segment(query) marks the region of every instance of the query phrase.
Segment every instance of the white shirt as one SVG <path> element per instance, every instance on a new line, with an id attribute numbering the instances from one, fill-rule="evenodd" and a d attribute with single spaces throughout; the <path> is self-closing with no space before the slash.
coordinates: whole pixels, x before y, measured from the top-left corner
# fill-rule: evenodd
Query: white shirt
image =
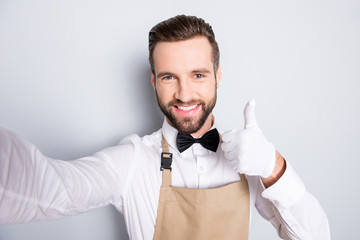
<path id="1" fill-rule="evenodd" d="M 132 135 L 122 140 L 118 146 L 108 148 L 96 153 L 92 156 L 70 161 L 64 161 L 51 159 L 43 155 L 35 146 L 16 135 L 0 127 L 0 224 L 10 224 L 59 218 L 76 214 L 109 204 L 113 204 L 124 216 L 129 238 L 137 240 L 153 238 L 162 176 L 160 169 L 161 137 L 163 133 L 169 144 L 169 151 L 173 153 L 172 174 L 172 182 L 174 186 L 192 188 L 212 188 L 224 185 L 239 180 L 239 175 L 230 168 L 220 147 L 215 154 L 196 143 L 180 154 L 176 147 L 176 141 L 177 131 L 164 120 L 163 128 L 152 134 L 142 137 Z M 265 189 L 259 177 L 253 177 L 247 176 L 250 192 L 250 217 L 255 207 L 264 218 L 271 222 L 283 239 L 331 239 L 326 215 L 317 201 L 307 190 L 287 161 L 287 168 L 283 176 L 271 187 Z"/>

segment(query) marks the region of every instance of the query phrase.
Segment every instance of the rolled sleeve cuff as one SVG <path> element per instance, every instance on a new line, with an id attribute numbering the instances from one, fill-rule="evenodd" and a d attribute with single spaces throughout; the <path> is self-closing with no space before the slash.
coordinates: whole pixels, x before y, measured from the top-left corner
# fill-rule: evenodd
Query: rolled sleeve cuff
<path id="1" fill-rule="evenodd" d="M 305 193 L 306 189 L 304 184 L 295 172 L 291 165 L 286 161 L 286 169 L 283 175 L 277 182 L 262 192 L 262 196 L 270 201 L 278 208 L 290 208 L 300 200 Z"/>

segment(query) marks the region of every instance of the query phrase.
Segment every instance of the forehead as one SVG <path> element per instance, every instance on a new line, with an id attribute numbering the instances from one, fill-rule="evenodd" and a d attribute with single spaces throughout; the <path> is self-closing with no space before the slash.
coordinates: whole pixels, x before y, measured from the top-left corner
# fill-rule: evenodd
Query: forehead
<path id="1" fill-rule="evenodd" d="M 157 43 L 154 49 L 153 54 L 154 66 L 156 72 L 163 71 L 190 71 L 196 68 L 209 68 L 211 71 L 213 66 L 212 55 L 212 49 L 210 43 L 206 37 L 196 37 L 191 39 L 179 41 L 171 42 L 161 42 Z"/>

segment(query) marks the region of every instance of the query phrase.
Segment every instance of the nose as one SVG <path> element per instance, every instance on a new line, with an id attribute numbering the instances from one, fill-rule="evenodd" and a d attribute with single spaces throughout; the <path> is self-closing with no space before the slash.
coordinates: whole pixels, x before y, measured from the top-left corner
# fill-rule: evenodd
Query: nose
<path id="1" fill-rule="evenodd" d="M 175 98 L 185 103 L 191 101 L 193 98 L 194 100 L 194 94 L 195 90 L 193 85 L 192 87 L 191 81 L 187 79 L 179 79 L 178 82 L 177 90 L 175 94 Z"/>

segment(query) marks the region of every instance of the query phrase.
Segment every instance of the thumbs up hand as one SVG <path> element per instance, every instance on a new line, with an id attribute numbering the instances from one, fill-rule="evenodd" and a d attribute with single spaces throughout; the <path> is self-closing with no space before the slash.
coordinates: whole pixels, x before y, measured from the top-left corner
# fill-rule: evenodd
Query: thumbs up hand
<path id="1" fill-rule="evenodd" d="M 246 105 L 244 111 L 245 124 L 244 129 L 227 131 L 222 136 L 222 141 L 221 147 L 225 155 L 225 157 L 229 162 L 231 166 L 235 171 L 248 175 L 254 175 L 266 178 L 270 176 L 275 168 L 276 156 L 276 151 L 272 143 L 268 142 L 268 141 L 263 134 L 256 120 L 255 111 L 255 100 L 250 100 Z"/>

